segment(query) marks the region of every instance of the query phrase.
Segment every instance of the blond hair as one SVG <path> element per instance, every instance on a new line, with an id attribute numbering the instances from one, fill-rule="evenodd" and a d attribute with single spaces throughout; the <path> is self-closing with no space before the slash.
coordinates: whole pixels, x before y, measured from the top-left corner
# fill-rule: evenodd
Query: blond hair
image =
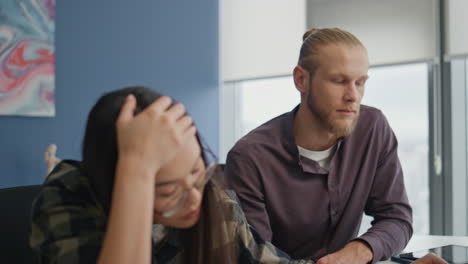
<path id="1" fill-rule="evenodd" d="M 319 65 L 318 57 L 321 46 L 322 47 L 333 44 L 343 44 L 351 46 L 362 46 L 365 50 L 365 47 L 358 38 L 349 32 L 338 28 L 326 28 L 320 29 L 316 28 L 312 28 L 306 32 L 303 36 L 303 43 L 300 50 L 298 65 L 306 69 L 313 75 Z"/>

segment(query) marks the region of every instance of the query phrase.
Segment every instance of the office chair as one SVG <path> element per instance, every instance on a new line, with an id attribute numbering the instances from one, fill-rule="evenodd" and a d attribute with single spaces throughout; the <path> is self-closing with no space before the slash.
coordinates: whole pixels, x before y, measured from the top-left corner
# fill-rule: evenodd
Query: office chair
<path id="1" fill-rule="evenodd" d="M 0 263 L 29 263 L 37 263 L 37 260 L 32 250 L 29 245 L 29 237 L 31 226 L 31 208 L 33 200 L 38 194 L 41 188 L 41 185 L 30 185 L 10 188 L 0 189 L 0 210 L 1 214 L 0 221 Z"/>

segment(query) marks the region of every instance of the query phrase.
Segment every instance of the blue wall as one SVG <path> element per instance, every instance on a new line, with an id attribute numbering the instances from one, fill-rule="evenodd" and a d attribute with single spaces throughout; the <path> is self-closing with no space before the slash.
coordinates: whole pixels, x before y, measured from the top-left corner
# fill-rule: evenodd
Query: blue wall
<path id="1" fill-rule="evenodd" d="M 157 0 L 76 0 L 71 1 L 56 1 L 56 117 L 52 118 L 0 117 L 0 176 L 0 188 L 41 183 L 44 179 L 46 167 L 43 161 L 44 150 L 51 142 L 58 145 L 58 157 L 80 159 L 81 144 L 87 115 L 91 107 L 102 93 L 132 84 L 140 84 L 156 88 L 166 94 L 174 97 L 185 104 L 197 123 L 199 129 L 212 148 L 217 153 L 218 143 L 218 0 L 176 0 L 171 1 Z"/>

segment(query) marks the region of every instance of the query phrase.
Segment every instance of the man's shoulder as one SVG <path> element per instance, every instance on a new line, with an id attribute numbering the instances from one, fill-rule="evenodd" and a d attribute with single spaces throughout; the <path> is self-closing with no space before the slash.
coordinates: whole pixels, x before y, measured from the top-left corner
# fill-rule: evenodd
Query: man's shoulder
<path id="1" fill-rule="evenodd" d="M 378 108 L 366 105 L 361 105 L 360 109 L 361 115 L 361 116 L 366 118 L 370 120 L 377 120 L 383 118 L 384 116 L 383 112 L 379 109 Z"/>
<path id="2" fill-rule="evenodd" d="M 393 131 L 388 121 L 383 112 L 379 109 L 371 106 L 361 105 L 361 109 L 358 121 L 351 135 L 348 139 L 348 141 L 362 142 L 364 140 L 376 140 L 381 141 L 388 138 L 392 137 Z"/>
<path id="3" fill-rule="evenodd" d="M 384 127 L 388 126 L 387 120 L 384 114 L 380 109 L 370 106 L 365 105 L 361 105 L 359 119 L 357 126 L 360 127 L 367 129 L 380 127 Z"/>
<path id="4" fill-rule="evenodd" d="M 248 148 L 250 153 L 257 151 L 262 151 L 266 149 L 265 147 L 271 145 L 272 147 L 282 143 L 280 142 L 285 139 L 283 136 L 288 116 L 292 113 L 287 112 L 272 119 L 255 128 L 240 139 L 239 139 L 231 150 L 231 152 L 244 152 Z"/>

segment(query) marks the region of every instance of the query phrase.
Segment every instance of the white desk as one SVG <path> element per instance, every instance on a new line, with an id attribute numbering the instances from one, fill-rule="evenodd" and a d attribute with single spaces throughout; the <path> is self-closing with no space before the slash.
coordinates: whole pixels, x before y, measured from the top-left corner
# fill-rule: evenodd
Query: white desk
<path id="1" fill-rule="evenodd" d="M 422 250 L 432 248 L 444 246 L 449 245 L 455 245 L 468 246 L 468 236 L 413 236 L 407 246 L 404 250 L 404 252 L 410 252 Z M 395 263 L 389 260 L 381 262 L 379 263 Z"/>
<path id="2" fill-rule="evenodd" d="M 404 252 L 409 252 L 438 247 L 449 245 L 455 245 L 468 246 L 468 237 L 464 236 L 413 236 L 407 246 L 404 250 Z"/>

